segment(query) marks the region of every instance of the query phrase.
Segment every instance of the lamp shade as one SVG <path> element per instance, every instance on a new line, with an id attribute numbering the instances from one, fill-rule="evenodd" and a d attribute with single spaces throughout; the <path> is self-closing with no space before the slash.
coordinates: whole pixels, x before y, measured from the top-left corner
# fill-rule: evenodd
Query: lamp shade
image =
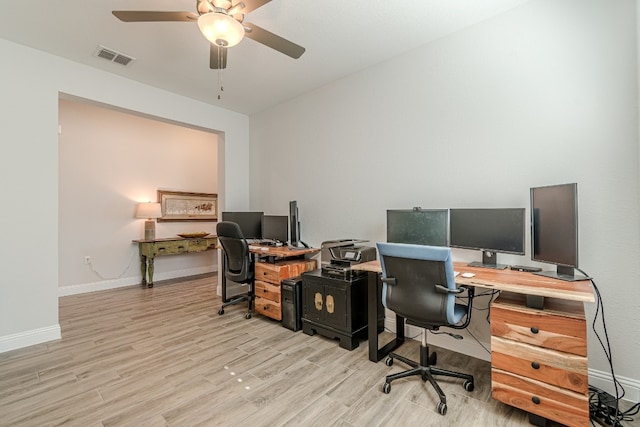
<path id="1" fill-rule="evenodd" d="M 146 203 L 138 203 L 136 211 L 136 218 L 140 218 L 153 219 L 162 217 L 162 211 L 160 203 L 155 203 L 150 202 Z"/>
<path id="2" fill-rule="evenodd" d="M 227 14 L 219 12 L 210 12 L 199 16 L 198 21 L 198 25 L 203 35 L 212 43 L 221 47 L 231 47 L 236 45 L 243 39 L 245 32 L 242 24 Z"/>

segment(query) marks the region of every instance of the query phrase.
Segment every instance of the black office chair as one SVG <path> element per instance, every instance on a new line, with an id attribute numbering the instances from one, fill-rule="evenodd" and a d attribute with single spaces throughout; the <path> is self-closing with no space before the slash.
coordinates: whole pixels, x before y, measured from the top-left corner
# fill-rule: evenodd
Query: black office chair
<path id="1" fill-rule="evenodd" d="M 237 304 L 243 301 L 248 301 L 248 311 L 244 318 L 250 319 L 252 316 L 253 305 L 255 297 L 255 287 L 254 258 L 250 251 L 247 243 L 238 224 L 234 222 L 224 221 L 218 223 L 216 228 L 218 240 L 222 247 L 224 271 L 225 278 L 236 283 L 247 284 L 249 288 L 246 294 L 233 298 L 222 305 L 218 312 L 219 315 L 224 314 L 224 308 L 228 306 Z"/>
<path id="2" fill-rule="evenodd" d="M 456 287 L 450 248 L 419 245 L 384 243 L 377 243 L 381 263 L 383 288 L 382 293 L 384 306 L 405 318 L 407 324 L 423 328 L 419 363 L 393 353 L 389 354 L 386 363 L 389 367 L 397 359 L 412 367 L 412 369 L 387 376 L 382 388 L 384 393 L 390 393 L 392 380 L 415 375 L 421 376 L 424 382 L 429 381 L 437 393 L 440 399 L 437 409 L 442 416 L 447 412 L 446 396 L 434 378 L 437 375 L 464 379 L 463 389 L 471 392 L 474 388 L 474 380 L 472 375 L 445 370 L 435 367 L 437 357 L 435 352 L 430 355 L 427 342 L 427 330 L 434 331 L 444 326 L 457 329 L 466 328 L 470 321 L 473 297 L 473 287 L 467 290 L 468 305 L 456 304 L 456 296 L 466 289 Z"/>

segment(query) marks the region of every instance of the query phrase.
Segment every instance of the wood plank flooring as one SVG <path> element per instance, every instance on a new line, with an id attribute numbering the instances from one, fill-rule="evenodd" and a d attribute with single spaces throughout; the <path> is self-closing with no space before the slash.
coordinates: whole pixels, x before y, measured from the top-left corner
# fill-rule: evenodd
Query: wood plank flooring
<path id="1" fill-rule="evenodd" d="M 474 373 L 476 381 L 475 391 L 466 393 L 460 380 L 442 380 L 440 384 L 448 396 L 448 413 L 443 417 L 436 412 L 437 396 L 431 388 L 415 378 L 394 382 L 390 395 L 381 392 L 384 375 L 406 369 L 400 362 L 391 367 L 368 361 L 366 340 L 354 351 L 341 350 L 337 341 L 290 331 L 271 319 L 257 315 L 245 320 L 246 305 L 228 307 L 222 317 L 217 314 L 221 301 L 215 292 L 216 276 L 208 276 L 156 283 L 154 288 L 130 287 L 60 298 L 61 340 L 0 354 L 0 426 L 291 426 L 529 426 L 526 414 L 491 399 L 489 363 L 439 349 L 438 365 Z M 416 359 L 419 343 L 412 341 L 403 345 L 400 352 Z"/>

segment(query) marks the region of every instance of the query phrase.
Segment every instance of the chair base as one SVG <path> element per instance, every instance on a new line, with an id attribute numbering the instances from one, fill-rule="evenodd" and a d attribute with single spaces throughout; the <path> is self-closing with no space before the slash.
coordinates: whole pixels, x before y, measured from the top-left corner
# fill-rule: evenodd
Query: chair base
<path id="1" fill-rule="evenodd" d="M 428 347 L 420 345 L 421 364 L 391 352 L 385 362 L 388 366 L 393 366 L 393 360 L 397 359 L 411 367 L 412 369 L 386 376 L 383 388 L 383 393 L 389 393 L 391 389 L 391 382 L 398 379 L 413 376 L 420 376 L 423 382 L 429 381 L 439 396 L 440 401 L 437 407 L 438 412 L 442 415 L 446 415 L 447 407 L 446 396 L 433 376 L 437 375 L 463 379 L 465 380 L 463 386 L 466 391 L 473 391 L 474 387 L 474 379 L 472 375 L 447 370 L 435 367 L 436 357 L 435 351 L 429 356 Z"/>
<path id="2" fill-rule="evenodd" d="M 248 311 L 245 315 L 246 320 L 252 318 L 253 308 L 255 298 L 252 291 L 249 291 L 249 293 L 232 299 L 225 303 L 223 303 L 218 311 L 218 315 L 224 315 L 224 308 L 233 305 L 235 305 L 244 301 L 248 301 Z"/>

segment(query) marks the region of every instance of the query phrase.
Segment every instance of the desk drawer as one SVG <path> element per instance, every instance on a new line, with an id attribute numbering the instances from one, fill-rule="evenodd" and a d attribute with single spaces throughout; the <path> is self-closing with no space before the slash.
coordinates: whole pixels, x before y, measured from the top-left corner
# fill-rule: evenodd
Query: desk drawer
<path id="1" fill-rule="evenodd" d="M 572 427 L 577 426 L 583 427 L 589 425 L 588 399 L 586 394 L 576 393 L 494 368 L 492 368 L 492 397 L 504 403 Z"/>
<path id="2" fill-rule="evenodd" d="M 491 337 L 491 363 L 493 367 L 520 375 L 587 395 L 588 389 L 587 358 L 585 357 L 556 351 L 507 340 L 497 337 Z"/>
<path id="3" fill-rule="evenodd" d="M 256 279 L 265 281 L 279 285 L 282 280 L 300 275 L 304 272 L 316 269 L 316 260 L 311 259 L 309 260 L 292 260 L 280 261 L 274 264 L 271 263 L 261 262 L 256 263 L 255 268 L 255 273 Z"/>
<path id="4" fill-rule="evenodd" d="M 170 242 L 156 243 L 153 249 L 154 254 L 158 256 L 170 254 L 177 254 L 187 252 L 188 242 L 184 241 L 174 241 Z"/>
<path id="5" fill-rule="evenodd" d="M 277 303 L 281 303 L 281 295 L 280 286 L 266 282 L 255 280 L 255 292 L 256 298 L 263 298 Z"/>
<path id="6" fill-rule="evenodd" d="M 545 309 L 541 310 L 525 307 L 524 296 L 516 295 L 501 295 L 491 306 L 491 335 L 501 337 L 542 347 L 583 356 L 587 356 L 586 324 L 582 302 L 555 300 L 549 297 L 545 301 Z"/>
<path id="7" fill-rule="evenodd" d="M 255 312 L 279 321 L 282 320 L 281 304 L 265 298 L 256 297 L 255 302 Z"/>
<path id="8" fill-rule="evenodd" d="M 209 241 L 205 239 L 190 239 L 188 242 L 188 252 L 200 252 L 205 251 L 209 249 Z"/>

